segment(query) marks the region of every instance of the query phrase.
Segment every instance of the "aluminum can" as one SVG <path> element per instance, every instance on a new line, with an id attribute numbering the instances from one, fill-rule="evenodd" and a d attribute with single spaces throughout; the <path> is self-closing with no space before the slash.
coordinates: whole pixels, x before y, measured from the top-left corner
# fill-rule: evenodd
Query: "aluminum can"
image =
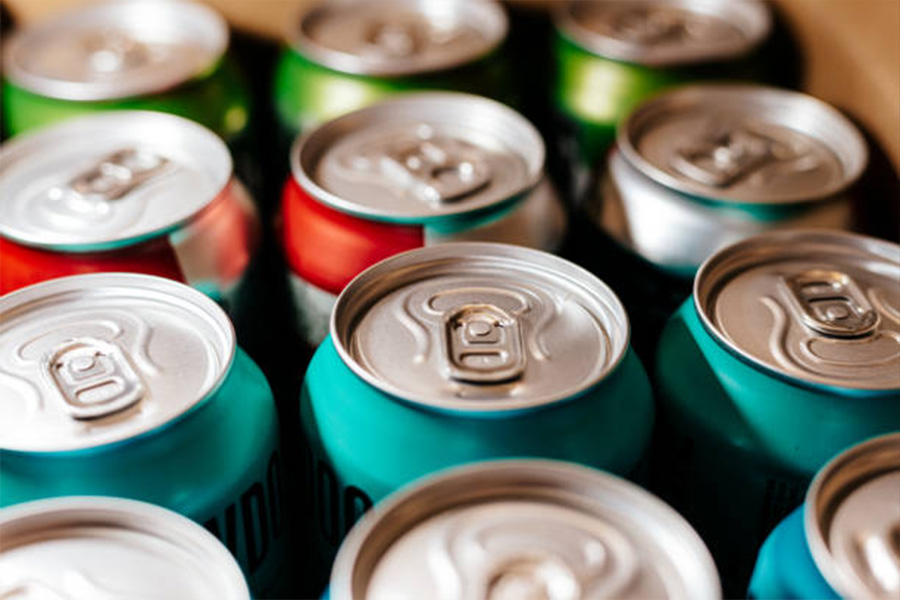
<path id="1" fill-rule="evenodd" d="M 451 589 L 460 598 L 721 598 L 721 591 L 713 560 L 702 541 L 683 518 L 657 498 L 633 484 L 609 474 L 573 464 L 543 460 L 508 460 L 481 463 L 453 469 L 421 480 L 388 498 L 360 521 L 341 548 L 331 578 L 330 592 L 332 600 L 435 597 Z"/>
<path id="2" fill-rule="evenodd" d="M 256 249 L 259 236 L 259 220 L 251 198 L 232 172 L 232 162 L 227 146 L 208 129 L 180 117 L 147 111 L 121 111 L 79 118 L 10 140 L 0 148 L 0 252 L 4 258 L 0 275 L 0 293 L 6 293 L 40 281 L 73 274 L 109 271 L 132 271 L 162 276 L 191 284 L 218 299 L 234 304 L 242 279 Z"/>
<path id="3" fill-rule="evenodd" d="M 750 585 L 749 596 L 757 599 L 780 598 L 816 599 L 821 598 L 867 598 L 885 600 L 896 597 L 900 591 L 900 549 L 897 544 L 898 508 L 900 504 L 900 432 L 873 439 L 845 451 L 825 466 L 816 476 L 807 494 L 804 504 L 778 525 L 761 549 Z"/>
<path id="4" fill-rule="evenodd" d="M 508 23 L 503 6 L 492 0 L 444 0 L 437 4 L 417 0 L 338 0 L 318 3 L 298 17 L 287 33 L 287 45 L 276 67 L 274 96 L 278 118 L 285 133 L 291 138 L 299 132 L 402 92 L 430 90 L 447 90 L 482 94 L 505 100 L 509 99 L 510 81 L 509 70 L 500 48 L 506 38 Z"/>
<path id="5" fill-rule="evenodd" d="M 848 191 L 866 168 L 868 156 L 863 136 L 852 123 L 829 105 L 806 95 L 764 86 L 720 84 L 682 87 L 641 104 L 620 127 L 617 148 L 609 155 L 606 174 L 597 193 L 584 205 L 581 257 L 590 262 L 594 271 L 620 291 L 628 308 L 647 317 L 635 325 L 635 338 L 650 351 L 666 319 L 690 293 L 690 283 L 699 265 L 717 250 L 752 235 L 778 229 L 813 228 L 857 230 L 864 229 L 858 200 Z M 598 234 L 607 238 L 605 245 L 618 260 L 608 260 L 607 253 L 596 252 Z"/>
<path id="6" fill-rule="evenodd" d="M 75 495 L 119 496 L 146 501 L 174 510 L 204 525 L 235 554 L 256 596 L 278 595 L 284 578 L 286 540 L 281 525 L 277 421 L 272 394 L 262 372 L 236 344 L 232 325 L 223 311 L 205 295 L 172 280 L 138 274 L 104 273 L 62 278 L 31 286 L 0 298 L 0 505 L 6 506 L 48 497 Z"/>
<path id="7" fill-rule="evenodd" d="M 659 418 L 652 471 L 653 489 L 691 520 L 716 557 L 728 597 L 744 594 L 757 548 L 777 522 L 800 503 L 811 478 L 828 460 L 846 447 L 876 435 L 900 429 L 900 288 L 900 245 L 855 234 L 809 230 L 774 232 L 753 237 L 718 252 L 702 266 L 694 283 L 694 295 L 678 310 L 662 334 L 656 366 Z"/>
<path id="8" fill-rule="evenodd" d="M 329 564 L 339 543 L 361 513 L 387 495 L 416 478 L 445 467 L 492 458 L 539 457 L 573 461 L 630 476 L 637 472 L 653 427 L 653 403 L 647 376 L 628 344 L 628 318 L 611 289 L 584 270 L 548 253 L 506 244 L 456 243 L 411 251 L 389 258 L 362 273 L 341 293 L 332 315 L 330 337 L 319 347 L 307 371 L 300 399 L 301 422 L 310 451 L 309 461 L 316 526 L 313 540 L 324 563 Z"/>
<path id="9" fill-rule="evenodd" d="M 615 138 L 616 127 L 634 107 L 652 95 L 668 87 L 689 82 L 716 79 L 757 79 L 765 75 L 760 61 L 753 58 L 759 46 L 771 33 L 771 15 L 764 2 L 737 0 L 613 0 L 589 1 L 568 1 L 559 8 L 556 18 L 554 103 L 561 131 L 560 148 L 570 162 L 576 199 L 580 201 L 599 172 L 598 165 Z"/>
<path id="10" fill-rule="evenodd" d="M 538 131 L 518 113 L 492 100 L 464 94 L 429 92 L 393 99 L 336 119 L 297 139 L 291 157 L 293 174 L 286 184 L 283 198 L 284 244 L 301 336 L 312 349 L 327 336 L 329 317 L 337 295 L 360 272 L 384 258 L 406 250 L 457 241 L 485 241 L 511 243 L 551 251 L 561 246 L 568 225 L 564 208 L 552 185 L 543 177 L 544 147 Z"/>
<path id="11" fill-rule="evenodd" d="M 250 600 L 250 592 L 238 565 L 225 547 L 203 528 L 177 513 L 143 502 L 107 497 L 66 497 L 31 502 L 0 510 L 0 590 L 8 597 L 35 598 L 159 598 Z"/>
<path id="12" fill-rule="evenodd" d="M 109 110 L 151 110 L 171 113 L 199 122 L 230 142 L 246 131 L 249 115 L 249 95 L 235 69 L 225 58 L 229 37 L 228 25 L 218 13 L 202 5 L 189 2 L 160 2 L 152 0 L 135 0 L 127 2 L 109 2 L 67 11 L 57 17 L 14 33 L 3 47 L 3 116 L 7 133 L 13 135 L 77 116 Z"/>

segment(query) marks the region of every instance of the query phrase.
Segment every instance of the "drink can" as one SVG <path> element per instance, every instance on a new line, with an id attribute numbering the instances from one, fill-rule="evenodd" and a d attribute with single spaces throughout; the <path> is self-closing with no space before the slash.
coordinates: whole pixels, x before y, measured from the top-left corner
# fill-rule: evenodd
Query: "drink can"
<path id="1" fill-rule="evenodd" d="M 13 135 L 77 116 L 109 110 L 151 110 L 171 113 L 199 122 L 230 142 L 245 131 L 249 116 L 249 95 L 233 66 L 225 57 L 230 34 L 225 20 L 210 8 L 191 2 L 160 2 L 153 0 L 135 0 L 127 2 L 108 2 L 67 11 L 57 17 L 14 33 L 4 46 L 3 59 L 4 79 L 2 88 L 3 112 L 7 133 Z"/>
<path id="2" fill-rule="evenodd" d="M 628 344 L 628 317 L 613 292 L 599 280 L 573 264 L 545 252 L 510 245 L 481 243 L 456 243 L 410 251 L 390 258 L 363 272 L 342 292 L 332 313 L 331 334 L 318 349 L 307 371 L 300 399 L 301 421 L 309 447 L 317 550 L 326 565 L 358 516 L 374 503 L 414 479 L 444 467 L 494 458 L 537 457 L 574 461 L 624 475 L 636 474 L 653 426 L 653 403 L 647 376 Z"/>
<path id="3" fill-rule="evenodd" d="M 332 572 L 330 590 L 332 600 L 434 597 L 449 589 L 463 598 L 721 598 L 721 589 L 713 560 L 700 538 L 680 515 L 654 496 L 635 485 L 607 473 L 569 463 L 541 460 L 507 460 L 481 463 L 453 469 L 424 479 L 391 496 L 362 519 L 343 544 Z"/>
<path id="4" fill-rule="evenodd" d="M 276 67 L 274 95 L 278 118 L 285 133 L 291 137 L 314 126 L 377 102 L 397 93 L 427 90 L 449 90 L 482 94 L 501 99 L 508 99 L 510 86 L 509 70 L 500 48 L 506 38 L 508 23 L 503 6 L 491 0 L 444 0 L 438 4 L 411 0 L 322 1 L 299 16 L 287 34 L 287 45 Z"/>
<path id="5" fill-rule="evenodd" d="M 593 258 L 593 268 L 621 292 L 627 307 L 648 316 L 636 325 L 635 337 L 651 349 L 666 319 L 690 293 L 690 282 L 700 264 L 717 250 L 752 235 L 776 229 L 817 228 L 857 230 L 863 228 L 859 204 L 848 190 L 864 172 L 868 157 L 865 141 L 855 126 L 831 106 L 809 96 L 766 86 L 718 84 L 682 87 L 641 104 L 620 127 L 617 148 L 608 157 L 606 174 L 598 191 L 585 203 L 580 257 Z M 617 260 L 609 260 L 605 253 L 596 252 L 597 237 L 605 237 Z"/>
<path id="6" fill-rule="evenodd" d="M 900 432 L 876 438 L 847 450 L 834 459 L 817 474 L 807 494 L 805 503 L 781 522 L 767 539 L 760 552 L 749 588 L 749 597 L 758 599 L 779 598 L 813 599 L 818 598 L 867 598 L 887 600 L 900 594 L 900 548 L 897 543 L 898 511 L 900 504 Z"/>
<path id="7" fill-rule="evenodd" d="M 172 280 L 138 274 L 104 273 L 54 279 L 0 297 L 0 463 L 0 507 L 54 496 L 81 495 L 121 496 L 150 502 L 174 510 L 206 526 L 236 556 L 256 597 L 277 594 L 284 578 L 286 536 L 282 533 L 277 425 L 273 396 L 261 371 L 236 344 L 232 325 L 223 311 L 205 295 Z"/>
<path id="8" fill-rule="evenodd" d="M 4 259 L 0 276 L 0 294 L 48 279 L 82 273 L 110 271 L 130 271 L 162 276 L 188 283 L 226 302 L 234 301 L 259 238 L 259 220 L 251 198 L 232 172 L 232 161 L 227 146 L 207 128 L 176 116 L 146 111 L 118 111 L 79 118 L 12 139 L 0 148 L 0 176 L 3 182 L 0 203 L 0 250 Z"/>
<path id="9" fill-rule="evenodd" d="M 396 98 L 331 121 L 297 140 L 291 155 L 293 175 L 287 182 L 283 195 L 284 244 L 301 336 L 312 349 L 325 338 L 334 298 L 357 274 L 382 259 L 402 251 L 455 241 L 497 241 L 552 251 L 561 245 L 567 224 L 564 206 L 543 174 L 545 149 L 538 131 L 518 113 L 494 101 L 466 94 L 433 92 Z"/>
<path id="10" fill-rule="evenodd" d="M 875 435 L 900 429 L 900 286 L 900 245 L 855 234 L 809 230 L 774 232 L 753 237 L 716 253 L 701 267 L 694 284 L 694 294 L 676 313 L 661 335 L 656 370 L 660 412 L 653 472 L 655 490 L 693 522 L 717 559 L 729 596 L 744 593 L 756 551 L 773 526 L 800 502 L 811 477 L 838 451 Z"/>
<path id="11" fill-rule="evenodd" d="M 568 1 L 557 11 L 554 47 L 555 63 L 554 103 L 561 131 L 560 148 L 570 162 L 576 199 L 580 200 L 598 173 L 597 166 L 614 140 L 617 126 L 635 106 L 652 95 L 668 87 L 689 82 L 716 79 L 757 79 L 764 76 L 761 61 L 755 57 L 757 48 L 770 34 L 771 18 L 768 6 L 763 2 L 739 0 L 646 0 L 634 1 Z"/>
<path id="12" fill-rule="evenodd" d="M 31 502 L 0 510 L 0 557 L 2 590 L 15 596 L 34 598 L 162 598 L 250 600 L 250 593 L 239 567 L 227 549 L 206 530 L 177 513 L 144 502 L 108 497 L 64 497 Z"/>

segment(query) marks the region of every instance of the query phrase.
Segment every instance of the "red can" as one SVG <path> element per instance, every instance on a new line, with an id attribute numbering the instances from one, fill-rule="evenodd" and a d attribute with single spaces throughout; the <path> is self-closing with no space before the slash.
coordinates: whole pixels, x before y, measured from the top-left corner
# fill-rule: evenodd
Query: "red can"
<path id="1" fill-rule="evenodd" d="M 186 119 L 161 113 L 132 111 L 108 113 L 76 119 L 10 140 L 0 150 L 0 264 L 0 293 L 4 294 L 39 281 L 83 273 L 121 271 L 158 275 L 191 284 L 215 297 L 226 299 L 237 289 L 258 243 L 260 223 L 251 198 L 233 174 L 232 160 L 226 145 L 211 131 Z"/>

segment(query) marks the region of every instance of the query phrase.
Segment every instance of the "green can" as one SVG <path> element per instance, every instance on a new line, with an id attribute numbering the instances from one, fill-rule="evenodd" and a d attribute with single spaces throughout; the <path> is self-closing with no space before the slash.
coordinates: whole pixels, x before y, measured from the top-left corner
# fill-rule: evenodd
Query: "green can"
<path id="1" fill-rule="evenodd" d="M 653 94 L 673 85 L 712 79 L 757 79 L 762 75 L 760 62 L 753 60 L 754 50 L 770 35 L 771 17 L 767 5 L 761 2 L 720 0 L 569 1 L 557 13 L 554 46 L 556 80 L 553 86 L 553 102 L 561 130 L 559 143 L 569 165 L 575 199 L 579 199 L 590 188 L 604 154 L 614 141 L 617 126 L 635 106 Z"/>
<path id="2" fill-rule="evenodd" d="M 324 567 L 330 563 L 341 540 L 362 512 L 408 482 L 442 468 L 486 459 L 528 457 L 551 458 L 581 463 L 625 476 L 636 473 L 653 426 L 653 404 L 647 376 L 628 343 L 629 327 L 624 309 L 609 287 L 579 267 L 544 252 L 504 244 L 456 243 L 419 249 L 394 256 L 361 273 L 340 295 L 332 315 L 330 337 L 321 345 L 309 366 L 301 395 L 301 419 L 309 449 L 316 521 L 314 542 Z"/>
<path id="3" fill-rule="evenodd" d="M 2 95 L 5 132 L 11 135 L 87 113 L 112 110 L 150 110 L 175 114 L 203 124 L 231 143 L 246 131 L 249 117 L 249 96 L 239 75 L 226 56 L 229 39 L 228 25 L 219 14 L 203 5 L 186 2 L 158 2 L 151 0 L 137 0 L 130 2 L 110 2 L 69 11 L 54 19 L 23 30 L 13 35 L 4 49 Z"/>
<path id="4" fill-rule="evenodd" d="M 508 26 L 507 16 L 501 5 L 495 1 L 444 0 L 435 4 L 413 0 L 373 0 L 365 2 L 344 1 L 323 2 L 299 16 L 276 68 L 274 98 L 283 136 L 289 139 L 313 126 L 367 106 L 394 94 L 407 91 L 444 90 L 468 92 L 504 100 L 511 100 L 509 69 L 500 48 L 506 37 Z"/>
<path id="5" fill-rule="evenodd" d="M 693 296 L 680 308 L 663 332 L 658 349 L 656 371 L 659 396 L 659 424 L 651 468 L 653 488 L 688 518 L 707 542 L 722 572 L 727 597 L 744 594 L 757 548 L 777 522 L 799 505 L 813 475 L 833 456 L 849 446 L 876 435 L 900 429 L 900 259 L 900 245 L 854 234 L 808 230 L 762 234 L 724 249 L 705 262 L 695 279 Z"/>

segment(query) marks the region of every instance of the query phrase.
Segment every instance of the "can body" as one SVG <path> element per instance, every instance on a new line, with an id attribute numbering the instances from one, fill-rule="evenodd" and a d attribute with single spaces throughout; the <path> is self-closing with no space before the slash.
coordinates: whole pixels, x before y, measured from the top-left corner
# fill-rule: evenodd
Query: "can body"
<path id="1" fill-rule="evenodd" d="M 763 372 L 734 356 L 714 340 L 701 322 L 692 299 L 686 301 L 671 320 L 660 338 L 655 371 L 660 401 L 651 479 L 653 488 L 688 518 L 708 543 L 722 573 L 727 595 L 743 594 L 756 550 L 774 525 L 802 501 L 805 490 L 816 471 L 841 450 L 861 440 L 900 427 L 897 393 L 870 394 L 863 391 L 819 391 Z"/>
<path id="2" fill-rule="evenodd" d="M 237 558 L 257 598 L 283 593 L 286 539 L 280 502 L 281 487 L 276 414 L 270 390 L 259 368 L 239 349 L 229 372 L 219 388 L 185 417 L 140 437 L 118 443 L 72 452 L 39 453 L 3 450 L 0 483 L 3 491 L 0 503 L 5 506 L 42 498 L 70 495 L 97 495 L 133 498 L 164 506 L 198 521 L 219 538 Z"/>

